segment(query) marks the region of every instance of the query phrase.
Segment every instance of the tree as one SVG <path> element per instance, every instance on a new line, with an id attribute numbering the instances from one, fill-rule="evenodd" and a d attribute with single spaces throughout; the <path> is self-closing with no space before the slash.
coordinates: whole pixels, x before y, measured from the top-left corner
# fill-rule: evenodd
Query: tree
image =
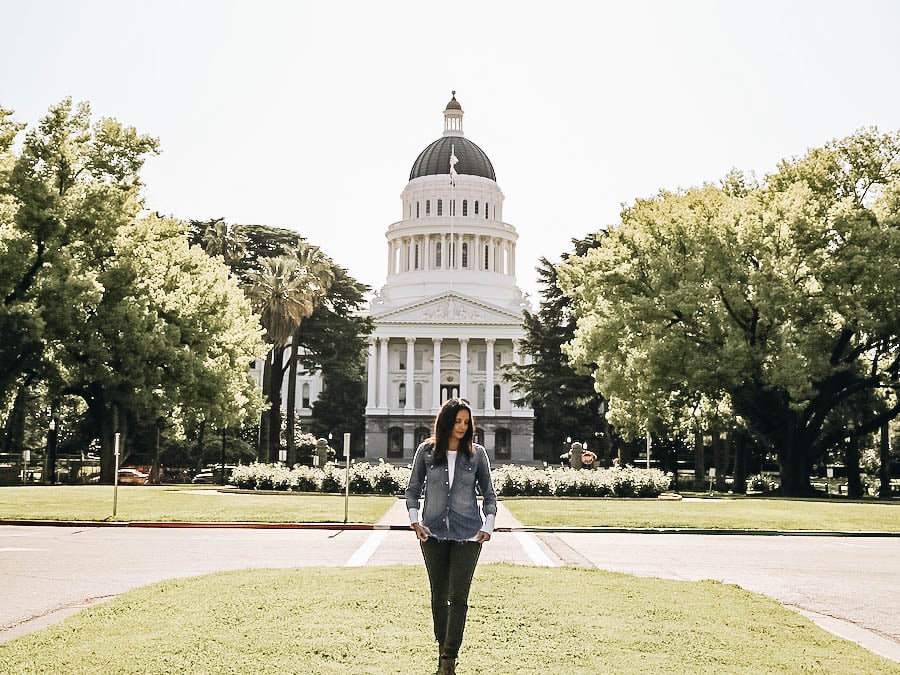
<path id="1" fill-rule="evenodd" d="M 621 223 L 600 246 L 559 269 L 563 291 L 574 300 L 579 329 L 565 350 L 575 364 L 594 367 L 598 388 L 608 396 L 611 422 L 632 437 L 645 427 L 666 423 L 688 425 L 714 409 L 721 418 L 732 415 L 779 458 L 783 493 L 796 496 L 810 492 L 809 474 L 814 462 L 845 438 L 868 435 L 899 414 L 898 377 L 900 350 L 900 265 L 900 134 L 867 129 L 783 163 L 761 186 L 734 172 L 723 183 L 639 200 L 623 211 Z"/>
<path id="2" fill-rule="evenodd" d="M 0 249 L 0 337 L 0 391 L 7 400 L 27 386 L 45 397 L 45 406 L 56 410 L 64 397 L 77 396 L 87 403 L 89 438 L 101 437 L 102 479 L 113 480 L 113 432 L 125 432 L 136 419 L 155 420 L 164 415 L 180 425 L 191 416 L 234 421 L 255 410 L 260 398 L 247 373 L 247 363 L 259 355 L 262 344 L 258 324 L 236 282 L 228 279 L 225 266 L 186 244 L 183 223 L 157 218 L 141 218 L 140 171 L 145 157 L 157 151 L 157 141 L 111 119 L 91 124 L 88 104 L 73 105 L 67 98 L 26 134 L 20 155 L 13 155 L 7 138 L 17 128 L 6 121 L 7 111 L 0 111 L 0 225 L 3 234 Z"/>
<path id="3" fill-rule="evenodd" d="M 513 390 L 522 395 L 516 402 L 532 407 L 535 412 L 535 439 L 542 452 L 538 451 L 547 461 L 558 461 L 566 437 L 583 441 L 597 439 L 604 444 L 603 453 L 608 458 L 611 451 L 611 431 L 605 421 L 603 413 L 605 402 L 594 386 L 594 380 L 589 371 L 577 372 L 562 350 L 562 345 L 573 339 L 575 332 L 575 319 L 570 298 L 564 295 L 559 285 L 558 266 L 541 257 L 538 273 L 541 286 L 541 300 L 537 315 L 524 310 L 525 336 L 520 345 L 520 352 L 531 356 L 531 363 L 510 366 L 504 375 L 513 383 Z M 582 256 L 589 250 L 601 244 L 603 236 L 591 236 L 573 242 L 575 256 Z M 563 253 L 563 261 L 570 259 L 570 253 Z"/>
<path id="4" fill-rule="evenodd" d="M 296 334 L 299 362 L 310 372 L 321 372 L 325 387 L 313 405 L 313 433 L 321 437 L 333 432 L 338 438 L 344 433 L 350 433 L 354 450 L 363 447 L 366 394 L 365 361 L 367 350 L 367 338 L 373 329 L 372 319 L 360 313 L 366 304 L 365 295 L 369 288 L 350 277 L 345 269 L 335 265 L 333 280 L 328 293 L 313 313 Z"/>
<path id="5" fill-rule="evenodd" d="M 262 259 L 260 271 L 250 273 L 250 284 L 247 288 L 247 293 L 266 331 L 266 338 L 272 347 L 266 359 L 264 378 L 269 405 L 267 421 L 268 438 L 262 437 L 260 461 L 268 461 L 272 455 L 276 455 L 280 446 L 281 419 L 281 397 L 283 376 L 287 366 L 284 359 L 285 349 L 289 345 L 291 337 L 305 319 L 311 315 L 319 298 L 327 291 L 326 281 L 316 275 L 319 267 L 310 267 L 310 260 L 301 249 L 292 254 Z"/>

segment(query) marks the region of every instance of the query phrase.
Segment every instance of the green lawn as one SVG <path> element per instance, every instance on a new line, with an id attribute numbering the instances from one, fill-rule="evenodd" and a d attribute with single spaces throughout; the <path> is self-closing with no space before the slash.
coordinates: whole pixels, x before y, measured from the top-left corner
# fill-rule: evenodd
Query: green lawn
<path id="1" fill-rule="evenodd" d="M 138 589 L 86 610 L 56 625 L 0 645 L 3 673 L 188 673 L 421 674 L 433 672 L 436 654 L 427 605 L 427 578 L 422 567 L 359 568 L 238 571 L 164 582 Z M 575 568 L 551 569 L 486 564 L 478 569 L 470 598 L 469 621 L 459 665 L 459 673 L 565 673 L 569 675 L 607 673 L 897 673 L 897 665 L 822 630 L 803 617 L 762 596 L 716 582 L 677 582 Z"/>
<path id="2" fill-rule="evenodd" d="M 810 500 L 763 498 L 706 499 L 686 501 L 596 498 L 565 499 L 555 498 L 506 498 L 503 503 L 519 521 L 528 526 L 555 526 L 590 527 L 594 526 L 655 528 L 661 527 L 748 529 L 867 531 L 900 532 L 900 502 L 856 502 L 832 500 Z"/>
<path id="3" fill-rule="evenodd" d="M 344 522 L 344 497 L 340 495 L 258 494 L 224 494 L 209 486 L 119 486 L 116 517 L 112 518 L 113 486 L 87 486 L 37 486 L 0 488 L 0 519 L 152 521 L 166 522 L 185 521 L 214 522 Z M 350 495 L 347 521 L 354 523 L 376 523 L 396 501 L 394 497 L 360 496 Z"/>

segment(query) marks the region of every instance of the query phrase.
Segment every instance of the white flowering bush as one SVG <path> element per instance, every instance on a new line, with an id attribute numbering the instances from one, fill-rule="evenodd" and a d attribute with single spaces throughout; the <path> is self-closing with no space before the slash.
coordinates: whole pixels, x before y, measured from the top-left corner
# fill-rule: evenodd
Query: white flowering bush
<path id="1" fill-rule="evenodd" d="M 492 469 L 492 479 L 495 491 L 500 496 L 656 497 L 670 487 L 672 476 L 657 469 L 642 469 L 631 466 L 593 470 L 581 470 L 569 468 L 540 468 L 507 464 Z M 230 482 L 239 488 L 245 489 L 335 493 L 344 492 L 346 482 L 346 468 L 330 462 L 323 467 L 313 467 L 298 465 L 291 469 L 279 464 L 260 464 L 240 465 L 233 471 Z M 351 463 L 349 475 L 350 493 L 355 494 L 400 495 L 407 487 L 412 470 L 408 467 L 394 466 L 379 459 L 378 464 Z"/>
<path id="2" fill-rule="evenodd" d="M 533 496 L 546 495 L 559 496 L 620 497 L 655 497 L 671 487 L 671 476 L 657 469 L 641 469 L 630 466 L 619 468 L 582 470 L 565 467 L 538 468 L 525 466 L 503 465 L 491 472 L 495 489 L 499 496 Z"/>
<path id="3" fill-rule="evenodd" d="M 346 468 L 330 462 L 323 467 L 312 467 L 304 465 L 298 465 L 291 469 L 276 463 L 253 463 L 249 465 L 240 465 L 233 470 L 230 483 L 241 489 L 336 493 L 344 492 L 346 481 Z M 373 466 L 367 463 L 351 463 L 349 481 L 351 494 L 372 494 L 395 495 L 402 493 L 405 489 L 411 472 L 408 467 L 396 467 L 379 460 L 378 464 Z"/>

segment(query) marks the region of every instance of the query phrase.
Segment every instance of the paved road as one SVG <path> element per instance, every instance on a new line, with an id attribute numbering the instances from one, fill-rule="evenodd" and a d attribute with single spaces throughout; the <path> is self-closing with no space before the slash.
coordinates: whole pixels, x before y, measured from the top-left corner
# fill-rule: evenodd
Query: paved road
<path id="1" fill-rule="evenodd" d="M 390 530 L 178 529 L 0 526 L 0 642 L 53 623 L 95 601 L 159 580 L 234 569 L 318 566 L 421 564 L 421 555 L 412 532 Z M 900 661 L 900 539 L 700 535 L 548 533 L 498 532 L 483 550 L 482 561 L 535 565 L 583 565 L 647 576 L 689 580 L 716 579 L 765 594 L 806 613 L 824 627 L 862 643 L 874 651 Z M 498 519 L 498 527 L 516 525 L 506 513 Z"/>

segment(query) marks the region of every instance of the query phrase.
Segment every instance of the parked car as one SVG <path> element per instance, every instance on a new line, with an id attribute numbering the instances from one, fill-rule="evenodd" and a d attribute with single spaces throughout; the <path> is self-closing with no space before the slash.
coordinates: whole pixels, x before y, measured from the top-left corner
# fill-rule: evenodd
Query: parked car
<path id="1" fill-rule="evenodd" d="M 191 482 L 195 484 L 219 484 L 221 481 L 221 464 L 214 467 L 209 467 L 201 471 L 194 476 Z M 232 465 L 226 465 L 225 470 L 225 483 L 230 478 L 235 467 Z"/>
<path id="2" fill-rule="evenodd" d="M 201 471 L 194 476 L 191 481 L 194 484 L 216 484 L 218 481 L 217 476 L 211 471 Z"/>
<path id="3" fill-rule="evenodd" d="M 121 484 L 148 485 L 150 477 L 148 473 L 144 473 L 136 469 L 130 468 L 121 468 L 118 472 L 118 482 Z"/>

